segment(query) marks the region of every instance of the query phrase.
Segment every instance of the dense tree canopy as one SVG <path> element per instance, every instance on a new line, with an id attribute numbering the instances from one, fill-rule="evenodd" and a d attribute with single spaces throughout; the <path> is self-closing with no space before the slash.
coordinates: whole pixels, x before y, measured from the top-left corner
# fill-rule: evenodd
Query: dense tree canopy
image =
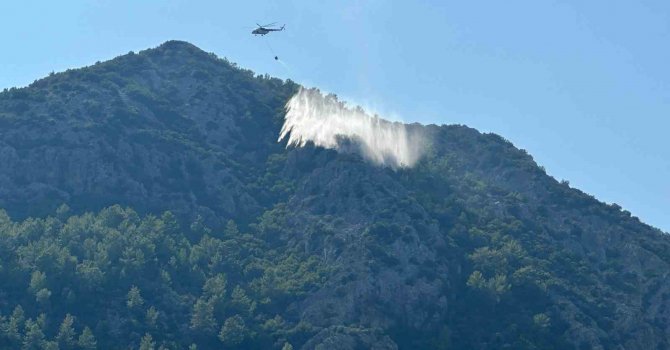
<path id="1" fill-rule="evenodd" d="M 63 349 L 117 348 L 138 347 L 149 350 L 158 345 L 173 348 L 185 348 L 192 344 L 214 349 L 222 343 L 230 347 L 260 347 L 283 346 L 294 333 L 307 332 L 311 328 L 283 319 L 278 313 L 300 294 L 310 292 L 321 285 L 326 269 L 316 261 L 304 258 L 297 252 L 281 251 L 254 237 L 262 233 L 261 229 L 253 235 L 235 230 L 234 235 L 174 231 L 174 217 L 168 213 L 158 216 L 141 217 L 131 209 L 114 206 L 95 214 L 87 214 L 60 219 L 55 217 L 14 222 L 0 211 L 0 239 L 3 243 L 0 274 L 6 282 L 0 289 L 4 296 L 2 305 L 8 312 L 1 317 L 1 346 L 30 349 L 58 348 Z M 287 278 L 282 272 L 289 269 L 291 288 L 284 288 Z M 202 236 L 198 241 L 190 242 L 188 236 Z M 271 332 L 265 328 L 273 323 Z"/>

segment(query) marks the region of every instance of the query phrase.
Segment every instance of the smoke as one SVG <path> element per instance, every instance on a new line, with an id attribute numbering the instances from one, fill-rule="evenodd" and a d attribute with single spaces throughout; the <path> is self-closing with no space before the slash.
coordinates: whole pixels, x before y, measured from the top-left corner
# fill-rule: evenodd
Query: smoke
<path id="1" fill-rule="evenodd" d="M 284 124 L 281 130 L 278 142 L 288 137 L 288 146 L 302 147 L 311 141 L 314 145 L 343 152 L 356 152 L 375 164 L 394 168 L 405 167 L 412 167 L 421 157 L 425 149 L 425 137 L 421 127 L 416 126 L 412 127 L 398 122 L 391 122 L 374 115 L 370 115 L 360 107 L 350 108 L 344 103 L 337 100 L 336 96 L 331 94 L 325 96 L 317 89 L 300 89 L 286 104 L 287 111 Z"/>

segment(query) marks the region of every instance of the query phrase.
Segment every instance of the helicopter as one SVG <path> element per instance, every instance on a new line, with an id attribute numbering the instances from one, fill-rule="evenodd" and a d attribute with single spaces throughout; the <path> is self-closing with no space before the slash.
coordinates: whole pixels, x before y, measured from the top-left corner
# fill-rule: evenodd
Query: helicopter
<path id="1" fill-rule="evenodd" d="M 272 23 L 270 24 L 263 25 L 257 24 L 258 28 L 254 29 L 251 33 L 255 35 L 261 35 L 263 36 L 271 32 L 276 31 L 283 31 L 285 26 L 286 25 L 283 25 L 279 28 L 267 28 L 273 26 L 277 23 Z"/>

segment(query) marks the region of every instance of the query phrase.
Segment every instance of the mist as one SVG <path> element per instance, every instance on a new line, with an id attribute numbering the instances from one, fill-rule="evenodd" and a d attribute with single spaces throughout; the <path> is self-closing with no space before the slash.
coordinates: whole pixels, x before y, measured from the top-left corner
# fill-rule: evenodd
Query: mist
<path id="1" fill-rule="evenodd" d="M 331 94 L 324 96 L 318 89 L 307 89 L 301 88 L 287 103 L 285 121 L 281 130 L 278 141 L 288 138 L 287 146 L 303 147 L 310 142 L 317 146 L 336 150 L 340 152 L 355 152 L 374 164 L 393 168 L 410 167 L 414 166 L 424 153 L 426 142 L 424 133 L 420 127 L 411 127 L 399 122 L 392 122 L 384 119 L 375 114 L 368 113 L 361 107 L 351 108 Z"/>

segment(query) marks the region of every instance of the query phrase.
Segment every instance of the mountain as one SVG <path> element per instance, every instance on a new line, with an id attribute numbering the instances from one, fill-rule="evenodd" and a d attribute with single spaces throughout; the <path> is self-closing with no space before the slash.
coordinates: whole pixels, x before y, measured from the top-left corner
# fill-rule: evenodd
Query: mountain
<path id="1" fill-rule="evenodd" d="M 31 215 L 44 215 L 53 211 L 59 204 L 67 203 L 77 210 L 96 210 L 117 203 L 127 204 L 143 212 L 157 212 L 167 209 L 210 217 L 256 215 L 263 206 L 273 202 L 262 183 L 256 191 L 249 187 L 254 181 L 246 177 L 258 174 L 270 152 L 276 152 L 282 147 L 276 144 L 274 128 L 282 119 L 283 105 L 295 88 L 295 84 L 274 79 L 256 79 L 252 72 L 241 70 L 190 45 L 170 41 L 156 49 L 137 54 L 130 54 L 80 70 L 72 70 L 37 81 L 26 89 L 13 89 L 3 94 L 0 100 L 3 133 L 2 140 L 2 198 L 0 202 L 11 214 L 21 218 Z"/>
<path id="2" fill-rule="evenodd" d="M 12 88 L 0 93 L 0 211 L 0 340 L 1 348 L 52 349 L 222 349 L 424 349 L 669 349 L 670 241 L 666 234 L 639 221 L 617 205 L 608 205 L 547 175 L 528 154 L 501 137 L 458 125 L 408 125 L 433 140 L 415 167 L 394 169 L 373 164 L 354 152 L 339 152 L 314 146 L 288 147 L 277 139 L 284 120 L 286 102 L 301 88 L 296 83 L 254 74 L 185 42 L 169 41 L 156 48 L 129 54 L 88 67 L 54 74 L 21 89 Z"/>

